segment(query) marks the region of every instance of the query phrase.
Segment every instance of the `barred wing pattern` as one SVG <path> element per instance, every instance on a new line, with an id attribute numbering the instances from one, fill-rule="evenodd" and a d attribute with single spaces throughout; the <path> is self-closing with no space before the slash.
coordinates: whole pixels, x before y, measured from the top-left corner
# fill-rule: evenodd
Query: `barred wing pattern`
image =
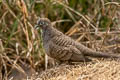
<path id="1" fill-rule="evenodd" d="M 70 61 L 68 60 L 73 61 L 86 61 L 87 60 L 88 62 L 89 59 L 84 57 L 84 56 L 74 45 L 73 47 L 74 43 L 71 38 L 68 37 L 64 35 L 60 35 L 62 36 L 57 36 L 51 39 L 52 40 L 48 43 L 50 43 L 49 46 L 49 53 L 50 51 L 49 55 L 54 58 L 62 61 Z"/>

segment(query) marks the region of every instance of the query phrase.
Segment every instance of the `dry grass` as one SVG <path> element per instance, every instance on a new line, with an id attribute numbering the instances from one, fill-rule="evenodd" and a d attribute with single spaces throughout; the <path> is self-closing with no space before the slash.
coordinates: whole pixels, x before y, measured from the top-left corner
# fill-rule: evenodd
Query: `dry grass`
<path id="1" fill-rule="evenodd" d="M 85 64 L 84 63 L 80 63 L 76 65 L 66 65 L 64 64 L 54 68 L 49 69 L 43 72 L 40 72 L 42 73 L 38 75 L 36 79 L 37 79 L 40 80 L 119 80 L 120 78 L 120 65 L 119 61 L 111 60 L 95 60 L 95 61 Z M 30 79 L 33 80 L 36 78 L 32 78 L 34 79 Z"/>

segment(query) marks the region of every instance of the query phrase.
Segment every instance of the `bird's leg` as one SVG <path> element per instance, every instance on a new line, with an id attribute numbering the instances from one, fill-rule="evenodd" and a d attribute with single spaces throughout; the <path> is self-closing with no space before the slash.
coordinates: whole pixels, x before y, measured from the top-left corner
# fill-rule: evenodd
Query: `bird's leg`
<path id="1" fill-rule="evenodd" d="M 50 57 L 46 54 L 45 57 L 45 69 L 47 69 L 57 66 L 59 66 L 62 62 L 58 60 L 54 59 Z"/>

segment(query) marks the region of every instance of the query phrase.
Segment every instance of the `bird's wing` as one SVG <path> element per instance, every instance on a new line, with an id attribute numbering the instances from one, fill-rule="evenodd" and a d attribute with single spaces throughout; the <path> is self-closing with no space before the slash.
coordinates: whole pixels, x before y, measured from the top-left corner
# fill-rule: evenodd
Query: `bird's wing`
<path id="1" fill-rule="evenodd" d="M 66 47 L 64 46 L 74 45 L 75 41 L 69 37 L 64 35 L 60 36 L 56 36 L 51 39 L 52 42 L 54 42 L 54 44 L 58 45 L 64 47 L 62 46 Z"/>
<path id="2" fill-rule="evenodd" d="M 83 54 L 82 56 L 82 54 L 75 46 L 69 45 L 65 46 L 57 45 L 55 42 L 51 41 L 49 45 L 50 50 L 49 48 L 50 52 L 50 56 L 59 60 L 66 61 L 66 60 L 79 61 L 85 61 L 85 58 Z"/>

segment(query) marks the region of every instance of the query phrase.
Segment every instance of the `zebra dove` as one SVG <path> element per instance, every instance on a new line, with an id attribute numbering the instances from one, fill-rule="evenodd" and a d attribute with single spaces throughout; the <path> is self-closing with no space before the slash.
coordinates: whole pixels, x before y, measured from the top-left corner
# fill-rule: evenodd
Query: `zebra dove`
<path id="1" fill-rule="evenodd" d="M 86 47 L 86 46 L 83 45 L 76 41 L 75 41 L 71 38 L 67 36 L 53 27 L 50 20 L 46 18 L 41 18 L 37 21 L 37 25 L 34 27 L 39 29 L 40 27 L 42 30 L 43 45 L 43 49 L 44 47 L 46 54 L 47 52 L 47 55 L 55 59 L 62 61 L 68 61 L 77 62 L 86 61 L 90 61 L 92 60 L 87 57 L 91 56 L 89 57 L 94 57 L 98 58 L 96 57 L 111 58 L 120 58 L 119 56 L 113 54 L 109 54 L 101 52 L 98 52 Z"/>

